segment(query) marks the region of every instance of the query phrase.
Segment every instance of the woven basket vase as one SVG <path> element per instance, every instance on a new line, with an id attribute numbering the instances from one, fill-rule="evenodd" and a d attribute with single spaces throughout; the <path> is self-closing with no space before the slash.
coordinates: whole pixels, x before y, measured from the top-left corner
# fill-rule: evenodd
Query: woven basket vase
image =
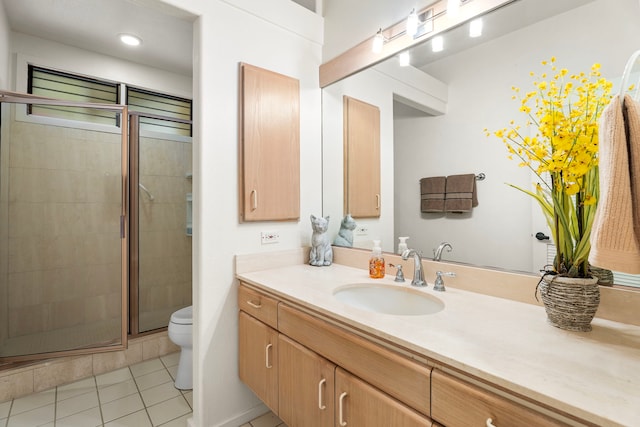
<path id="1" fill-rule="evenodd" d="M 570 331 L 592 331 L 591 322 L 597 310 L 600 300 L 600 295 L 598 283 L 598 278 L 571 278 L 554 275 L 544 275 L 540 281 L 539 289 L 548 320 L 553 326 Z"/>

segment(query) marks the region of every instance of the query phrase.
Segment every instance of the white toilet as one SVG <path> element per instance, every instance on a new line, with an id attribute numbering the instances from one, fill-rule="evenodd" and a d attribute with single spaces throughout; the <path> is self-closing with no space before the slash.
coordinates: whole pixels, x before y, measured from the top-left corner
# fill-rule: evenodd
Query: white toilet
<path id="1" fill-rule="evenodd" d="M 193 316 L 192 306 L 189 306 L 172 313 L 168 327 L 168 336 L 173 343 L 181 347 L 181 351 L 175 383 L 175 387 L 179 389 L 193 389 L 193 336 L 192 332 Z"/>

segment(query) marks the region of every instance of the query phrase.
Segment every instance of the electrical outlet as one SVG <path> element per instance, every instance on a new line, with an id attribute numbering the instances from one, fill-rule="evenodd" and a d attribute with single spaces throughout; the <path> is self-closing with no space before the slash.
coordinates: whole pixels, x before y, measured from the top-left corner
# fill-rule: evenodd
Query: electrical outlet
<path id="1" fill-rule="evenodd" d="M 368 233 L 368 228 L 367 228 L 363 226 L 358 226 L 355 231 L 357 236 L 366 236 Z"/>
<path id="2" fill-rule="evenodd" d="M 264 244 L 269 244 L 278 243 L 279 241 L 279 235 L 277 232 L 271 231 L 265 231 L 261 232 L 261 243 Z"/>

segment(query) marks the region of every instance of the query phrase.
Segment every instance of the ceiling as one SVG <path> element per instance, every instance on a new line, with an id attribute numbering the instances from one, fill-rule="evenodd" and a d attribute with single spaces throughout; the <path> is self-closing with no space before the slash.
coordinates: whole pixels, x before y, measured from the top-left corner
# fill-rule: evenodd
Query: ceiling
<path id="1" fill-rule="evenodd" d="M 183 75 L 192 75 L 193 22 L 197 16 L 157 0 L 0 0 L 4 5 L 11 30 L 146 65 Z M 130 33 L 142 38 L 143 44 L 136 48 L 128 47 L 119 42 L 118 37 L 119 33 Z M 316 5 L 316 0 L 292 0 L 300 5 L 313 11 Z"/>
<path id="2" fill-rule="evenodd" d="M 192 75 L 192 24 L 195 17 L 186 12 L 158 1 L 142 0 L 0 0 L 4 5 L 11 30 L 139 63 L 183 75 Z M 119 33 L 132 33 L 143 39 L 142 45 L 135 48 L 123 45 L 118 38 Z"/>

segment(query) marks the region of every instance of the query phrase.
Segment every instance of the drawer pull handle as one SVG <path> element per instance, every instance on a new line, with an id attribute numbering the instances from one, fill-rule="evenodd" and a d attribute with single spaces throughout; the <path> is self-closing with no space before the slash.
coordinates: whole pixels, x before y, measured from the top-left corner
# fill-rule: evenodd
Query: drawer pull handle
<path id="1" fill-rule="evenodd" d="M 318 406 L 320 410 L 325 410 L 327 405 L 323 404 L 323 396 L 322 389 L 323 391 L 323 386 L 326 382 L 326 379 L 323 379 L 319 382 L 318 387 Z"/>
<path id="2" fill-rule="evenodd" d="M 254 303 L 253 301 L 249 300 L 247 300 L 247 304 L 252 307 L 256 309 L 260 309 L 262 306 L 263 305 L 259 302 L 260 303 Z"/>
<path id="3" fill-rule="evenodd" d="M 270 349 L 271 349 L 273 345 L 272 344 L 268 344 L 265 349 L 265 365 L 267 369 L 271 369 L 272 367 L 270 360 Z"/>
<path id="4" fill-rule="evenodd" d="M 494 423 L 493 425 L 493 421 L 492 418 L 488 418 L 486 421 L 486 427 L 496 427 Z"/>
<path id="5" fill-rule="evenodd" d="M 347 425 L 347 421 L 344 421 L 343 413 L 344 399 L 347 395 L 347 394 L 348 393 L 344 392 L 340 395 L 339 400 L 339 423 L 341 427 L 343 427 Z"/>
<path id="6" fill-rule="evenodd" d="M 376 194 L 376 210 L 379 210 L 380 208 L 380 194 Z"/>

